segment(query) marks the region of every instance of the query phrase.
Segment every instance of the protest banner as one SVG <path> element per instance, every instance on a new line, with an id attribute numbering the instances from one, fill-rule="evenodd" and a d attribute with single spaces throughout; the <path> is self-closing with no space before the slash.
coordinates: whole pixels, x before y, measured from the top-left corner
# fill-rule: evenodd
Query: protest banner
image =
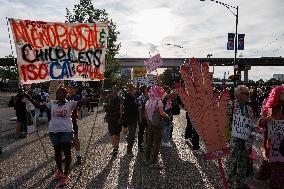
<path id="1" fill-rule="evenodd" d="M 158 54 L 156 55 L 145 61 L 144 60 L 144 64 L 149 74 L 150 73 L 154 71 L 158 68 L 163 65 L 163 60 L 161 58 L 160 54 Z"/>
<path id="2" fill-rule="evenodd" d="M 255 127 L 253 121 L 248 118 L 238 114 L 233 114 L 232 129 L 231 135 L 234 137 L 239 138 L 246 140 L 248 140 L 251 134 L 254 130 Z"/>
<path id="3" fill-rule="evenodd" d="M 9 21 L 11 26 L 17 54 L 17 58 L 20 82 L 24 84 L 40 82 L 52 80 L 70 80 L 81 81 L 100 80 L 104 79 L 105 61 L 105 56 L 107 44 L 108 32 L 108 23 L 104 22 L 92 23 L 58 23 L 38 21 L 24 20 L 14 19 L 10 18 Z"/>
<path id="4" fill-rule="evenodd" d="M 284 120 L 270 120 L 272 121 L 268 122 L 268 137 L 270 140 L 270 144 L 269 157 L 271 162 L 284 162 L 284 124 Z"/>

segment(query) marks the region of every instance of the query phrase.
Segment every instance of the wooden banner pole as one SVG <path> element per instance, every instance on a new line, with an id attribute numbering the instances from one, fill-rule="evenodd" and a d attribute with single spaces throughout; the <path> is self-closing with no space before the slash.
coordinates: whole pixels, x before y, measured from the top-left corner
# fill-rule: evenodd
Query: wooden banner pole
<path id="1" fill-rule="evenodd" d="M 218 158 L 217 160 L 219 168 L 223 182 L 224 189 L 228 189 L 228 184 L 225 174 L 221 158 Z"/>

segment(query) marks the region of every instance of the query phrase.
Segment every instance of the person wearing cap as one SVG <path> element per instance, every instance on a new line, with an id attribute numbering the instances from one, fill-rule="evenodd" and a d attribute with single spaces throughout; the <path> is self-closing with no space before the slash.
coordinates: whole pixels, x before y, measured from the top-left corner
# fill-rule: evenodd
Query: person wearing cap
<path id="1" fill-rule="evenodd" d="M 78 126 L 77 122 L 78 118 L 78 111 L 80 107 L 77 106 L 73 111 L 72 114 L 71 118 L 72 118 L 73 129 L 74 131 L 74 136 L 73 141 L 75 146 L 76 154 L 76 162 L 77 164 L 81 164 L 82 158 L 80 152 L 80 142 L 78 134 Z M 76 82 L 69 82 L 67 90 L 68 90 L 68 95 L 66 99 L 69 101 L 81 101 L 80 95 L 76 94 L 77 86 Z"/>
<path id="2" fill-rule="evenodd" d="M 123 105 L 123 127 L 128 129 L 128 133 L 127 142 L 128 142 L 127 149 L 127 155 L 130 157 L 134 156 L 133 155 L 132 149 L 135 142 L 136 132 L 138 120 L 138 107 L 139 107 L 137 98 L 135 94 L 135 88 L 134 84 L 130 83 L 129 83 L 127 84 L 126 85 L 126 92 Z"/>

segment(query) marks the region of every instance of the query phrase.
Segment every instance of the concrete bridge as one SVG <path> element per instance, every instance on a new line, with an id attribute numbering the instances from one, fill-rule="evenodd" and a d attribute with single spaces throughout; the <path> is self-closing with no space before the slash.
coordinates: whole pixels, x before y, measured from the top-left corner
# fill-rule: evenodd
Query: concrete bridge
<path id="1" fill-rule="evenodd" d="M 244 74 L 245 82 L 248 81 L 248 70 L 250 70 L 252 65 L 253 66 L 284 66 L 284 58 L 282 57 L 263 57 L 259 58 L 237 58 L 236 64 L 237 66 L 236 70 L 239 72 L 239 75 L 243 70 Z M 234 64 L 234 59 L 232 58 L 198 58 L 200 62 L 209 62 L 210 67 L 211 66 L 233 66 Z M 122 67 L 140 67 L 144 66 L 144 61 L 149 58 L 117 58 L 120 62 Z M 181 66 L 183 64 L 188 61 L 188 58 L 163 58 L 164 64 L 161 68 L 177 67 Z M 10 58 L 0 58 L 0 66 L 10 66 L 14 65 L 17 61 L 16 59 Z"/>
<path id="2" fill-rule="evenodd" d="M 251 66 L 284 66 L 284 58 L 280 57 L 264 57 L 260 58 L 237 58 L 236 65 L 236 70 L 240 76 L 242 71 L 244 72 L 244 82 L 248 82 L 248 72 L 251 68 Z M 200 62 L 209 62 L 210 67 L 211 66 L 234 66 L 234 59 L 232 58 L 198 58 Z M 117 58 L 119 59 L 122 66 L 123 67 L 140 67 L 144 66 L 144 61 L 148 58 Z M 164 63 L 163 68 L 174 67 L 178 67 L 185 63 L 186 62 L 188 62 L 188 58 L 163 58 Z"/>

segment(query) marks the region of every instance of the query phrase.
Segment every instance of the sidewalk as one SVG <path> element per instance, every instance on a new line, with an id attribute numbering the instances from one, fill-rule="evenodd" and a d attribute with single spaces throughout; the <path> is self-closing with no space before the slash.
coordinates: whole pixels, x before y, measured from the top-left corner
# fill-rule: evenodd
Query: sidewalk
<path id="1" fill-rule="evenodd" d="M 135 189 L 144 188 L 167 188 L 172 189 L 176 188 L 195 189 L 211 188 L 216 189 L 222 188 L 222 181 L 218 170 L 217 163 L 213 161 L 205 161 L 202 156 L 195 156 L 191 150 L 192 146 L 188 143 L 185 143 L 182 136 L 184 132 L 185 124 L 185 112 L 181 110 L 181 115 L 174 118 L 174 124 L 173 147 L 169 148 L 162 148 L 159 160 L 164 167 L 163 169 L 152 169 L 146 166 L 142 165 L 142 154 L 137 153 L 137 143 L 135 146 L 134 152 L 135 156 L 132 159 L 125 155 L 126 151 L 126 141 L 121 133 L 121 140 L 118 158 L 113 158 L 109 155 L 112 149 L 106 123 L 104 123 L 104 114 L 98 114 L 90 149 L 80 180 L 76 183 L 80 171 L 80 167 L 73 168 L 70 175 L 70 181 L 67 188 L 71 188 L 74 184 L 74 188 L 93 188 L 122 189 L 131 188 Z M 18 140 L 11 142 L 5 147 L 4 152 L 0 157 L 0 188 L 46 188 L 49 183 L 51 175 L 51 168 L 55 164 L 53 160 L 53 150 L 48 137 L 46 127 L 41 127 L 40 132 L 40 137 L 48 151 L 48 158 L 46 158 L 41 146 L 40 141 L 35 133 L 31 135 L 26 139 Z M 91 132 L 95 116 L 94 112 L 79 121 L 79 134 L 81 138 L 82 153 L 84 155 Z M 267 188 L 265 183 L 256 182 L 258 189 Z M 255 167 L 259 166 L 261 159 L 256 160 Z M 259 158 L 261 152 L 257 151 Z M 201 145 L 204 151 L 204 144 Z M 8 141 L 14 139 L 4 139 Z"/>

